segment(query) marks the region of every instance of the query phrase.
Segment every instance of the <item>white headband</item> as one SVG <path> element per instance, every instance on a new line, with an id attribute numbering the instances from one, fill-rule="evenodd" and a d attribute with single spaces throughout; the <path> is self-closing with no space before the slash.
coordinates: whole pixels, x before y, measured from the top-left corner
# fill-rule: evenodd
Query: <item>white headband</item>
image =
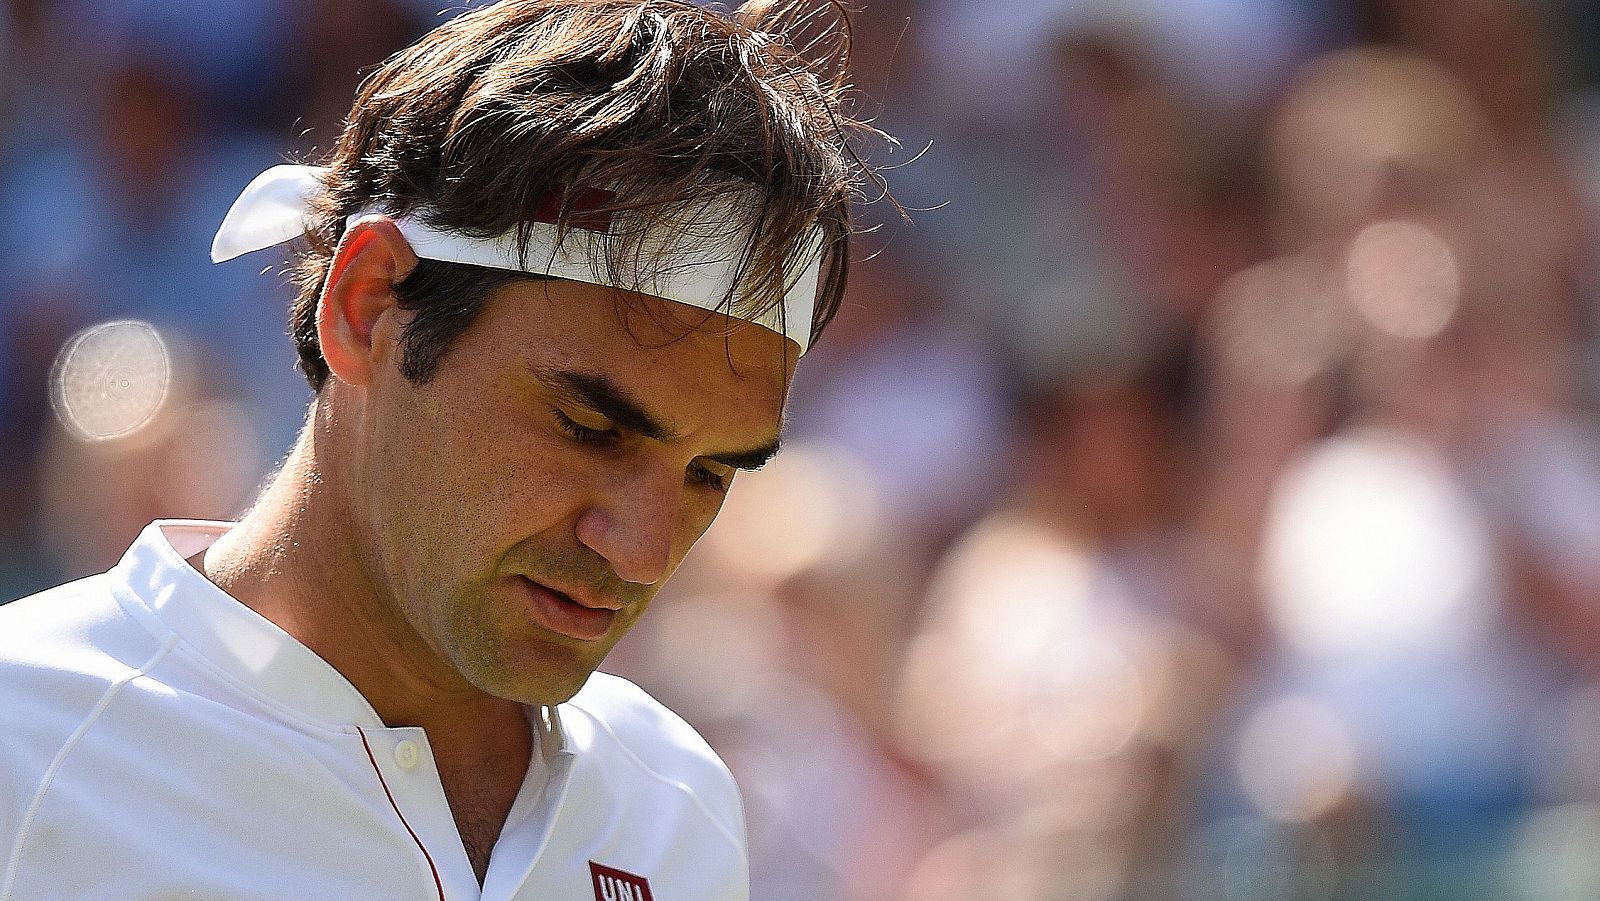
<path id="1" fill-rule="evenodd" d="M 555 223 L 532 221 L 525 255 L 515 230 L 499 236 L 482 239 L 430 227 L 416 213 L 393 220 L 419 258 L 512 270 L 602 285 L 615 285 L 605 266 L 605 232 L 574 226 L 559 242 Z M 746 220 L 731 203 L 708 204 L 699 215 L 690 216 L 677 240 L 655 240 L 647 253 L 653 269 L 636 283 L 618 286 L 708 310 L 725 312 L 750 236 L 748 226 L 729 226 Z M 255 177 L 234 202 L 213 240 L 212 261 L 219 262 L 289 241 L 305 233 L 311 199 L 324 190 L 323 167 L 276 165 Z M 808 346 L 816 291 L 820 272 L 820 232 L 809 246 L 809 257 L 788 288 L 780 308 L 749 320 L 794 340 L 803 354 Z M 363 215 L 382 211 L 374 207 L 346 218 L 347 225 Z"/>

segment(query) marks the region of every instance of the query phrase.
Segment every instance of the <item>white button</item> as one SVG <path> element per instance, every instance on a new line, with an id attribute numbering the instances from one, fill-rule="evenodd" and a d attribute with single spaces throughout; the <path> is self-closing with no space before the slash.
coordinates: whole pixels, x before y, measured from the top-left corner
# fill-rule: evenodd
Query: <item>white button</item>
<path id="1" fill-rule="evenodd" d="M 416 766 L 420 758 L 420 751 L 418 745 L 415 741 L 407 739 L 399 742 L 396 747 L 394 753 L 396 761 L 402 768 L 411 769 Z"/>

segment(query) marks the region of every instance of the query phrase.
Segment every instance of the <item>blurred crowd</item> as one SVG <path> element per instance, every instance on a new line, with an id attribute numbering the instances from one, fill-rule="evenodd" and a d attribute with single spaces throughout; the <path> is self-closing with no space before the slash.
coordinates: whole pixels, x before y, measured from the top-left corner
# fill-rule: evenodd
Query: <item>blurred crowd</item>
<path id="1" fill-rule="evenodd" d="M 854 78 L 860 107 L 901 144 L 871 149 L 913 225 L 882 201 L 861 204 L 865 233 L 844 311 L 799 371 L 784 454 L 736 488 L 721 518 L 606 667 L 636 679 L 703 730 L 741 778 L 750 826 L 754 901 L 1118 901 L 1124 899 L 1587 899 L 1600 897 L 1600 223 L 1600 6 L 1578 0 L 866 0 L 856 16 Z M 209 237 L 237 191 L 260 169 L 330 147 L 362 71 L 436 22 L 438 0 L 9 0 L 0 4 L 0 450 L 0 601 L 109 566 L 150 518 L 234 518 L 292 439 L 309 396 L 284 329 L 289 290 L 280 262 L 208 263 Z M 101 388 L 153 378 L 137 350 L 157 335 L 162 404 L 150 423 L 117 438 L 85 441 L 58 358 L 86 326 L 132 318 L 151 326 L 87 376 Z"/>

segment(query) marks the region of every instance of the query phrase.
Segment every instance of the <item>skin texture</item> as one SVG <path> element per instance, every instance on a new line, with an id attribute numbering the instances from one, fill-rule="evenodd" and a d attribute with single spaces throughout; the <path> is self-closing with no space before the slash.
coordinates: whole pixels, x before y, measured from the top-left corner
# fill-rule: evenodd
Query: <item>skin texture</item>
<path id="1" fill-rule="evenodd" d="M 310 647 L 348 678 L 389 725 L 421 725 L 427 732 L 464 843 L 481 880 L 489 854 L 531 758 L 525 707 L 567 701 L 638 617 L 719 511 L 736 463 L 753 464 L 775 447 L 796 348 L 780 335 L 670 302 L 568 281 L 526 281 L 499 288 L 429 382 L 415 386 L 398 372 L 398 341 L 408 314 L 395 306 L 391 288 L 417 261 L 390 220 L 371 216 L 352 227 L 334 261 L 319 313 L 319 337 L 333 377 L 314 401 L 309 423 L 283 468 L 242 523 L 192 561 L 215 583 Z M 546 628 L 520 578 L 526 577 L 592 605 L 619 608 L 603 634 L 589 641 Z M 628 428 L 582 390 L 599 384 L 627 398 L 651 421 Z"/>
<path id="2" fill-rule="evenodd" d="M 386 373 L 365 394 L 352 440 L 359 449 L 352 514 L 362 525 L 362 557 L 422 643 L 415 656 L 440 658 L 477 689 L 533 704 L 554 704 L 569 698 L 638 616 L 719 511 L 726 493 L 710 481 L 734 474 L 703 456 L 770 445 L 777 437 L 784 379 L 763 361 L 783 358 L 777 336 L 746 329 L 726 349 L 721 335 L 700 333 L 670 344 L 670 334 L 643 336 L 648 348 L 619 322 L 610 288 L 551 280 L 501 288 L 433 381 L 419 388 Z M 570 638 L 529 623 L 526 595 L 512 582 L 518 574 L 596 604 L 622 603 L 609 632 L 593 642 Z M 627 434 L 549 374 L 559 372 L 602 377 L 676 427 L 677 440 L 669 443 Z M 574 438 L 568 424 L 617 436 L 596 442 Z M 653 324 L 635 317 L 636 332 Z"/>

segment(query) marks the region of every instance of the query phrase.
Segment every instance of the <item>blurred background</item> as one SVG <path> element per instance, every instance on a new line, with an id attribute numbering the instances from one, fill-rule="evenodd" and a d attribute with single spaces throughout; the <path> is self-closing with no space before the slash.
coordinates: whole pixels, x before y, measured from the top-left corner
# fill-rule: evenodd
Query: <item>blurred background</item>
<path id="1" fill-rule="evenodd" d="M 1600 899 L 1600 264 L 1600 4 L 1573 0 L 866 0 L 855 29 L 858 103 L 904 146 L 875 156 L 916 225 L 873 203 L 845 309 L 799 373 L 784 455 L 748 478 L 655 608 L 608 662 L 683 713 L 727 756 L 747 796 L 755 901 L 1094 901 L 1118 899 Z M 150 518 L 237 516 L 293 438 L 309 396 L 286 334 L 282 261 L 207 262 L 210 235 L 238 190 L 264 167 L 330 147 L 362 71 L 438 22 L 438 0 L 2 0 L 0 21 L 0 600 L 109 567 Z"/>

